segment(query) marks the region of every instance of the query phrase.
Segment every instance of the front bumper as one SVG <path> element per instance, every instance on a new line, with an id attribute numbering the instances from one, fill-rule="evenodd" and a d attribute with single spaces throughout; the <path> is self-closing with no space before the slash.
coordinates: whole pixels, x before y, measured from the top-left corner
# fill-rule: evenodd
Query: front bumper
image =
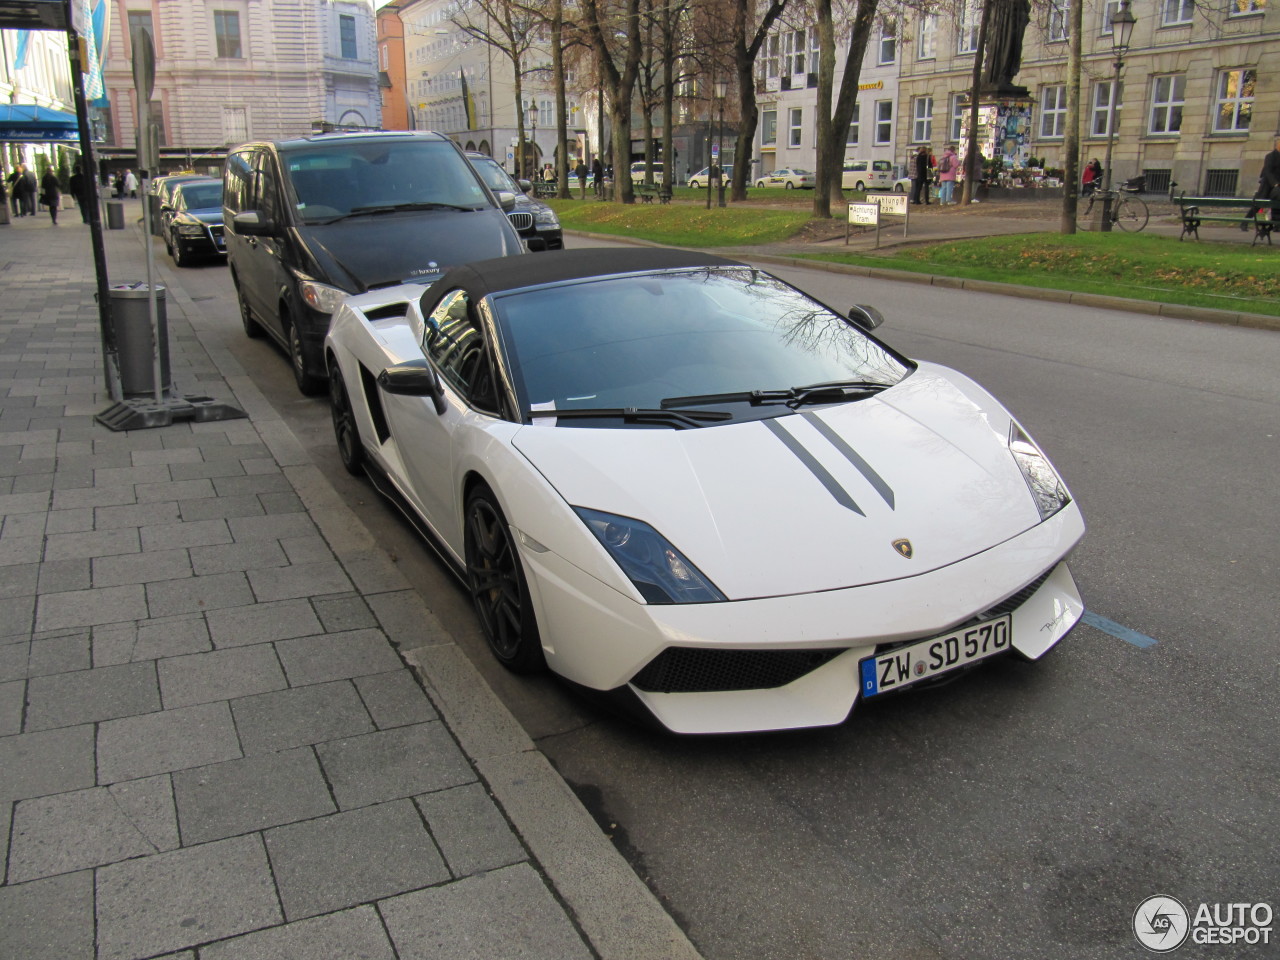
<path id="1" fill-rule="evenodd" d="M 752 732 L 839 724 L 848 716 L 859 694 L 859 661 L 887 645 L 939 635 L 996 608 L 1048 572 L 1040 586 L 1012 610 L 1012 648 L 1028 659 L 1037 659 L 1069 632 L 1085 609 L 1064 558 L 1085 531 L 1080 511 L 1072 504 L 1047 521 L 1006 542 L 956 564 L 917 576 L 822 593 L 706 604 L 646 605 L 633 601 L 550 553 L 521 548 L 549 667 L 575 683 L 597 691 L 626 691 L 668 729 L 682 733 Z M 718 651 L 815 651 L 815 667 L 780 685 L 745 689 L 705 689 L 686 692 L 657 692 L 636 685 L 637 674 L 668 648 L 699 648 Z"/>

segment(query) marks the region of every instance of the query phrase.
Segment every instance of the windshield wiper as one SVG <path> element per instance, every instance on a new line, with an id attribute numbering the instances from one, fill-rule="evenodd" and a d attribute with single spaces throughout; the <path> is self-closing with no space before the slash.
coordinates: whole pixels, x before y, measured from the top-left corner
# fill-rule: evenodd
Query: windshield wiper
<path id="1" fill-rule="evenodd" d="M 354 208 L 345 214 L 322 221 L 323 224 L 332 224 L 352 217 L 408 211 L 435 210 L 449 210 L 465 212 L 473 212 L 479 208 L 454 204 L 431 202 L 408 202 L 396 204 L 368 205 Z"/>
<path id="2" fill-rule="evenodd" d="M 794 407 L 810 403 L 833 402 L 859 395 L 876 393 L 892 385 L 880 381 L 851 380 L 847 381 L 834 381 L 784 389 L 744 391 L 733 393 L 698 395 L 662 399 L 660 406 L 664 409 L 672 409 L 689 405 L 724 403 L 748 403 L 755 405 L 781 403 Z"/>
<path id="3" fill-rule="evenodd" d="M 574 418 L 595 419 L 621 419 L 625 422 L 643 422 L 664 423 L 684 428 L 694 428 L 703 426 L 708 423 L 733 419 L 729 412 L 696 410 L 680 412 L 663 409 L 629 408 L 577 408 L 573 409 L 550 409 L 530 411 L 530 418 L 552 417 L 570 419 Z"/>

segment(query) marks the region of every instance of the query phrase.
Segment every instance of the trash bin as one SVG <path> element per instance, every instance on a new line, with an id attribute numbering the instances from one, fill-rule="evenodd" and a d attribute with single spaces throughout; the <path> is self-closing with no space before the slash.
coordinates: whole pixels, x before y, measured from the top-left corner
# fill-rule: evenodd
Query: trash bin
<path id="1" fill-rule="evenodd" d="M 145 282 L 112 285 L 109 289 L 111 324 L 115 340 L 122 392 L 125 396 L 154 394 L 153 337 L 150 317 L 148 288 Z M 165 296 L 165 287 L 156 284 L 157 326 L 161 377 L 164 391 L 171 389 Z"/>
<path id="2" fill-rule="evenodd" d="M 118 200 L 107 200 L 106 204 L 108 229 L 121 230 L 125 228 L 124 207 L 123 202 Z"/>

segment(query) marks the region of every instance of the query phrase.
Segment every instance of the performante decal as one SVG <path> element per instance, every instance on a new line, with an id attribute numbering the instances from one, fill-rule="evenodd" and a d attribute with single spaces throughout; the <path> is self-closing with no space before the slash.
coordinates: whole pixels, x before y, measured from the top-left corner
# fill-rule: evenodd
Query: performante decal
<path id="1" fill-rule="evenodd" d="M 867 516 L 849 494 L 800 442 L 794 437 L 774 418 L 763 421 L 765 425 L 806 467 L 823 485 L 839 504 L 862 516 Z"/>
<path id="2" fill-rule="evenodd" d="M 884 479 L 829 425 L 819 418 L 815 412 L 802 413 L 803 418 L 817 429 L 864 477 L 881 496 L 892 510 L 895 506 L 894 492 Z"/>

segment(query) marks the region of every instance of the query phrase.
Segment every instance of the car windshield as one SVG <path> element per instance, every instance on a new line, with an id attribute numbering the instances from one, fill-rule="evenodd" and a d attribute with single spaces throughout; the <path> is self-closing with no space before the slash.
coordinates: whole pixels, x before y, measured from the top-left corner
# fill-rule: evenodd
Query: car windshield
<path id="1" fill-rule="evenodd" d="M 399 208 L 412 209 L 426 204 L 477 210 L 490 204 L 472 169 L 450 142 L 394 138 L 335 143 L 316 142 L 281 155 L 303 223 L 321 223 L 350 215 L 354 211 L 380 212 Z"/>
<path id="2" fill-rule="evenodd" d="M 218 182 L 203 183 L 183 185 L 180 189 L 188 209 L 202 209 L 220 207 L 222 200 L 222 184 Z"/>
<path id="3" fill-rule="evenodd" d="M 787 409 L 757 407 L 749 397 L 719 396 L 754 391 L 788 391 L 801 386 L 849 381 L 889 386 L 899 381 L 911 368 L 846 320 L 778 279 L 747 267 L 719 267 L 575 282 L 499 295 L 494 302 L 516 388 L 525 411 L 620 408 L 661 409 L 664 399 L 708 397 L 708 402 L 691 406 L 719 407 L 743 418 L 777 415 Z M 573 426 L 593 425 L 587 420 L 564 420 Z M 846 398 L 833 393 L 832 402 Z"/>
<path id="4" fill-rule="evenodd" d="M 508 173 L 504 170 L 494 161 L 477 159 L 472 161 L 473 166 L 490 189 L 496 191 L 521 192 Z"/>

